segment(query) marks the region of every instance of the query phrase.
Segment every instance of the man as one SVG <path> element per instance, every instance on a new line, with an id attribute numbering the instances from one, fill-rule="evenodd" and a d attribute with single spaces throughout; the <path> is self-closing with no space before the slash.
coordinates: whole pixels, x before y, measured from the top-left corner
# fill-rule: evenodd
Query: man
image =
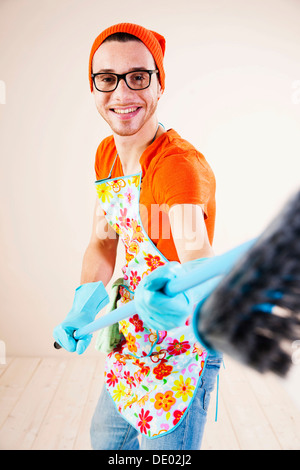
<path id="1" fill-rule="evenodd" d="M 125 264 L 123 268 L 123 280 L 119 288 L 119 305 L 132 300 L 136 289 L 142 279 L 157 268 L 171 261 L 184 262 L 213 255 L 212 246 L 215 216 L 215 178 L 204 157 L 190 144 L 184 140 L 172 129 L 167 131 L 158 123 L 157 106 L 165 88 L 165 74 L 163 64 L 165 40 L 162 36 L 141 26 L 124 23 L 107 28 L 95 40 L 90 54 L 89 71 L 90 85 L 98 112 L 111 128 L 113 134 L 101 142 L 97 150 L 95 164 L 97 197 L 91 238 L 83 259 L 81 281 L 83 288 L 99 280 L 107 286 L 114 272 L 119 237 L 125 245 Z M 159 450 L 200 449 L 209 399 L 220 365 L 219 357 L 210 358 L 205 348 L 198 343 L 188 320 L 179 328 L 168 331 L 159 331 L 147 325 L 146 318 L 136 315 L 119 323 L 122 339 L 116 348 L 106 357 L 105 384 L 94 415 L 91 428 L 91 441 L 94 449 L 152 449 Z M 77 346 L 68 329 L 60 326 L 73 345 L 69 350 L 75 350 Z M 180 74 L 173 79 L 182 81 L 185 76 Z M 82 317 L 82 321 L 88 323 L 90 319 Z M 57 338 L 64 347 L 62 336 Z"/>

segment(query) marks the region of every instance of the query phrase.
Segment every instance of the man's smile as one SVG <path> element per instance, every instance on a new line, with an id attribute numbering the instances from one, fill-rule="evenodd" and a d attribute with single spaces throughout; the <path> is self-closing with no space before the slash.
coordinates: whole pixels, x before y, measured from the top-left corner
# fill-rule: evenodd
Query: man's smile
<path id="1" fill-rule="evenodd" d="M 117 118 L 124 119 L 129 119 L 136 116 L 141 108 L 140 106 L 132 106 L 128 107 L 120 107 L 110 108 L 110 112 L 111 111 L 119 117 Z"/>

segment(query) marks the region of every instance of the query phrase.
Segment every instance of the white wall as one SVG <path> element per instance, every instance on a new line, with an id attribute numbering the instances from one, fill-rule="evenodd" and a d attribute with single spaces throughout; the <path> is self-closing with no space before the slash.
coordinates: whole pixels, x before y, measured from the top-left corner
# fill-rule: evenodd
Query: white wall
<path id="1" fill-rule="evenodd" d="M 72 303 L 74 290 L 79 282 L 82 256 L 90 235 L 95 194 L 93 165 L 97 144 L 110 132 L 96 112 L 88 82 L 88 58 L 91 44 L 100 31 L 112 24 L 125 21 L 139 23 L 164 35 L 167 41 L 165 64 L 167 80 L 165 94 L 160 103 L 160 119 L 167 128 L 173 128 L 192 143 L 205 155 L 215 172 L 217 180 L 217 217 L 215 249 L 218 253 L 259 234 L 294 190 L 299 187 L 300 123 L 300 36 L 299 29 L 300 5 L 297 0 L 213 0 L 170 0 L 145 2 L 139 9 L 137 2 L 116 0 L 109 3 L 99 0 L 0 0 L 0 81 L 1 229 L 1 295 L 0 340 L 5 342 L 7 355 L 42 355 L 65 354 L 52 349 L 52 329 L 64 318 Z M 92 346 L 85 354 L 95 354 Z"/>

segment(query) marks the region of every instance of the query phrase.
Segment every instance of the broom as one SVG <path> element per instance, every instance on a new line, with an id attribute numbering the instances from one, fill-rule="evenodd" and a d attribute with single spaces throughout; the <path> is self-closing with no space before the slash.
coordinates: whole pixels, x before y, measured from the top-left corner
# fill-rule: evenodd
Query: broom
<path id="1" fill-rule="evenodd" d="M 293 362 L 293 342 L 300 339 L 300 190 L 284 207 L 244 256 L 236 264 L 227 276 L 223 278 L 213 292 L 197 308 L 194 313 L 194 328 L 205 343 L 214 349 L 226 353 L 260 372 L 271 371 L 280 376 L 285 376 Z"/>
<path id="2" fill-rule="evenodd" d="M 195 333 L 208 348 L 226 353 L 260 372 L 270 371 L 285 377 L 292 363 L 292 342 L 300 338 L 300 190 L 286 205 L 260 237 L 245 243 L 221 255 L 212 258 L 190 272 L 169 281 L 165 288 L 166 295 L 172 296 L 192 288 L 197 294 L 198 305 L 194 313 L 193 322 Z M 135 302 L 132 301 L 74 332 L 74 337 L 77 339 L 130 316 L 136 312 Z"/>

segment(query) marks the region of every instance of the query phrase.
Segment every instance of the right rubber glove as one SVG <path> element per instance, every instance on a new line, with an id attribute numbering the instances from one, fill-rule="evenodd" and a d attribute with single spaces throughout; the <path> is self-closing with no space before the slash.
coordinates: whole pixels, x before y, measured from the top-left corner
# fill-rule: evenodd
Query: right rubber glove
<path id="1" fill-rule="evenodd" d="M 73 336 L 75 331 L 80 328 L 93 321 L 100 310 L 106 306 L 109 302 L 109 297 L 101 280 L 100 282 L 95 282 L 83 284 L 76 289 L 73 304 L 71 309 L 64 321 L 56 327 L 53 332 L 54 339 L 65 349 L 70 352 L 76 352 L 81 355 L 86 349 L 90 343 L 93 335 L 87 335 L 77 341 Z"/>
<path id="2" fill-rule="evenodd" d="M 137 313 L 149 328 L 156 330 L 168 330 L 183 325 L 188 317 L 193 314 L 196 299 L 192 290 L 191 290 L 171 296 L 167 295 L 165 291 L 166 284 L 171 280 L 198 267 L 209 258 L 204 258 L 195 260 L 182 264 L 175 262 L 170 262 L 158 268 L 142 280 L 135 292 L 134 300 Z"/>

